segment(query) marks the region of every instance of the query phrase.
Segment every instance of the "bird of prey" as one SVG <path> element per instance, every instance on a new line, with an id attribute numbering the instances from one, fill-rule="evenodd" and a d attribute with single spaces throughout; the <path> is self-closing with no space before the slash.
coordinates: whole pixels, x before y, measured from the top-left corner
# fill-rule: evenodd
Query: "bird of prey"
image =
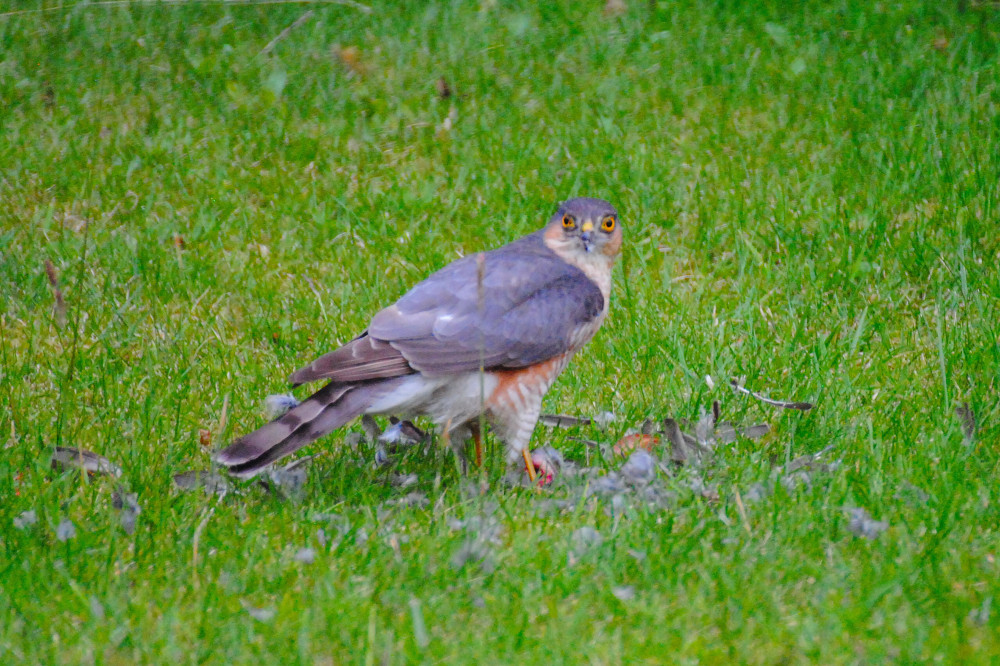
<path id="1" fill-rule="evenodd" d="M 461 258 L 430 275 L 391 305 L 376 314 L 363 334 L 290 375 L 293 385 L 326 380 L 327 384 L 282 416 L 239 439 L 218 453 L 215 459 L 237 476 L 251 477 L 270 464 L 363 414 L 389 414 L 408 417 L 427 416 L 438 425 L 464 463 L 464 448 L 470 437 L 475 440 L 477 457 L 481 463 L 480 418 L 484 419 L 506 446 L 509 464 L 523 460 L 530 479 L 535 479 L 528 444 L 541 410 L 543 396 L 572 358 L 596 333 L 608 312 L 613 265 L 623 243 L 618 212 L 605 200 L 577 197 L 562 204 L 544 228 L 494 250 Z"/>

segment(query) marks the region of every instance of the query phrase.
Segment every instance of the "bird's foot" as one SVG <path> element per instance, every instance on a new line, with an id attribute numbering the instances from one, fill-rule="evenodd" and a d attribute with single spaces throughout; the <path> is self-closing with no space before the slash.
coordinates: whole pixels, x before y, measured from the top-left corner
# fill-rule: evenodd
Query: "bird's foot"
<path id="1" fill-rule="evenodd" d="M 551 446 L 542 446 L 531 451 L 531 461 L 536 471 L 538 478 L 537 482 L 539 486 L 543 486 L 551 484 L 556 476 L 559 472 L 563 462 L 561 454 Z"/>

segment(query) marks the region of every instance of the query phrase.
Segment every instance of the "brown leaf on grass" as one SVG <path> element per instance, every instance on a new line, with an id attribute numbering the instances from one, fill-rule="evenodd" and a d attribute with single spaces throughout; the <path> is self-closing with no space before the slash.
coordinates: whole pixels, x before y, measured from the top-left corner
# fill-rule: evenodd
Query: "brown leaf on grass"
<path id="1" fill-rule="evenodd" d="M 761 394 L 746 388 L 736 379 L 732 379 L 730 383 L 734 390 L 750 396 L 764 403 L 781 408 L 806 411 L 812 409 L 814 405 L 808 402 L 797 402 L 780 400 L 769 398 Z"/>
<path id="2" fill-rule="evenodd" d="M 436 93 L 440 98 L 445 99 L 451 97 L 452 91 L 444 76 L 442 76 L 436 81 L 435 85 Z"/>
<path id="3" fill-rule="evenodd" d="M 974 442 L 977 429 L 977 424 L 975 415 L 973 411 L 966 402 L 964 402 L 955 408 L 955 413 L 961 424 L 965 442 L 968 445 Z"/>
<path id="4" fill-rule="evenodd" d="M 613 453 L 624 458 L 639 448 L 648 452 L 652 452 L 660 446 L 661 441 L 661 437 L 657 435 L 638 433 L 623 436 L 613 447 Z"/>
<path id="5" fill-rule="evenodd" d="M 210 447 L 212 443 L 211 431 L 207 429 L 199 429 L 199 444 L 203 447 Z"/>
<path id="6" fill-rule="evenodd" d="M 342 47 L 336 44 L 333 48 L 334 55 L 348 71 L 357 76 L 363 76 L 366 69 L 361 59 L 361 51 L 355 46 L 348 46 Z"/>
<path id="7" fill-rule="evenodd" d="M 51 460 L 52 468 L 58 470 L 79 469 L 91 475 L 112 475 L 119 478 L 122 473 L 121 468 L 110 462 L 107 458 L 86 450 L 69 447 L 55 447 Z"/>
<path id="8" fill-rule="evenodd" d="M 67 322 L 66 305 L 63 294 L 59 286 L 58 277 L 58 273 L 54 265 L 49 259 L 45 259 L 44 266 L 46 275 L 54 298 L 53 311 L 54 320 L 58 328 L 64 328 Z"/>

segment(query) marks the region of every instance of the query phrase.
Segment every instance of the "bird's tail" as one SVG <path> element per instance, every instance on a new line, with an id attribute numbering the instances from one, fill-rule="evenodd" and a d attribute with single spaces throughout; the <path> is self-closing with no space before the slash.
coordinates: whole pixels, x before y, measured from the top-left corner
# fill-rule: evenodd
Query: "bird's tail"
<path id="1" fill-rule="evenodd" d="M 328 384 L 282 416 L 237 440 L 216 454 L 215 459 L 219 464 L 229 468 L 229 472 L 243 478 L 253 477 L 268 465 L 336 429 L 363 413 L 368 406 L 389 389 L 385 381 L 357 384 Z"/>

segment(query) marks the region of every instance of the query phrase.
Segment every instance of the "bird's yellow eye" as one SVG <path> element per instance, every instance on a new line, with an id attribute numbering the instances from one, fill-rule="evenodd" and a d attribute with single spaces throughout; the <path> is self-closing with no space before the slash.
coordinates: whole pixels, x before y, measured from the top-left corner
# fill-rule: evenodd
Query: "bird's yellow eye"
<path id="1" fill-rule="evenodd" d="M 562 219 L 562 227 L 566 229 L 573 229 L 576 225 L 574 220 L 571 215 L 565 214 Z"/>
<path id="2" fill-rule="evenodd" d="M 612 217 L 605 217 L 601 224 L 601 229 L 606 232 L 610 232 L 614 230 L 616 223 L 615 219 Z"/>

